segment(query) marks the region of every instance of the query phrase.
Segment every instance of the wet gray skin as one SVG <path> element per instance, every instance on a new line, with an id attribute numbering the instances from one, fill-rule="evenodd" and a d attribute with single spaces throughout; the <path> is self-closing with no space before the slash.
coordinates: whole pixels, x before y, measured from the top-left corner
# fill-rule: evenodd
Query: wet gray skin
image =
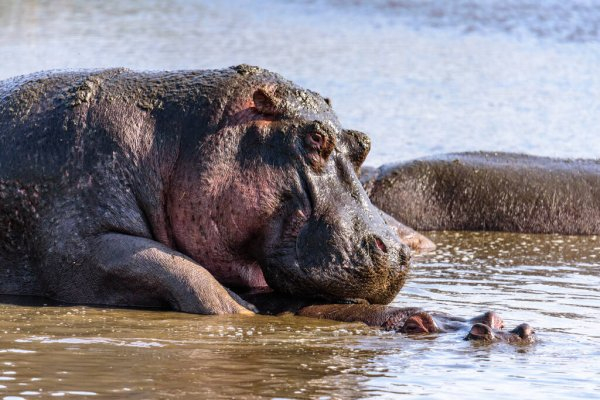
<path id="1" fill-rule="evenodd" d="M 389 303 L 404 284 L 411 252 L 370 202 L 355 173 L 368 153 L 368 139 L 361 133 L 342 129 L 328 102 L 315 93 L 300 88 L 276 74 L 245 65 L 222 70 L 142 73 L 121 69 L 74 72 L 46 72 L 0 81 L 0 293 L 44 296 L 69 303 L 170 308 L 191 313 L 247 313 L 250 306 L 229 289 L 270 288 L 290 296 L 315 298 L 331 302 L 366 301 L 372 303 Z"/>
<path id="2" fill-rule="evenodd" d="M 295 314 L 307 317 L 335 320 L 346 322 L 362 322 L 370 326 L 380 327 L 386 330 L 412 334 L 417 334 L 451 332 L 462 330 L 466 330 L 474 324 L 480 323 L 495 329 L 501 329 L 505 326 L 501 317 L 494 312 L 490 311 L 470 319 L 466 319 L 437 312 L 427 312 L 415 307 L 394 307 L 382 305 L 364 304 L 325 304 L 321 305 L 309 305 L 298 310 Z"/>
<path id="3" fill-rule="evenodd" d="M 476 152 L 440 155 L 398 164 L 385 165 L 377 169 L 367 169 L 363 171 L 362 179 L 374 204 L 400 221 L 418 230 L 486 230 L 531 233 L 598 234 L 600 229 L 600 162 L 595 160 L 572 160 L 530 156 L 520 154 Z"/>

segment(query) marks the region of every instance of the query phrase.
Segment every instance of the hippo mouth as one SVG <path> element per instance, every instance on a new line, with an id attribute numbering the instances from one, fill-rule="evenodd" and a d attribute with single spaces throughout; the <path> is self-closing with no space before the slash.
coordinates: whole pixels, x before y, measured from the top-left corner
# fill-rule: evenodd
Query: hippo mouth
<path id="1" fill-rule="evenodd" d="M 388 263 L 386 246 L 377 236 L 373 236 L 373 240 L 362 240 L 361 245 L 369 256 L 369 262 L 358 262 L 351 256 L 345 257 L 345 262 L 314 263 L 310 262 L 310 254 L 324 242 L 318 238 L 314 238 L 309 229 L 313 226 L 326 223 L 315 219 L 303 209 L 297 209 L 285 220 L 281 242 L 274 257 L 269 257 L 267 263 L 261 263 L 265 285 L 259 291 L 268 292 L 288 298 L 292 303 L 302 301 L 304 305 L 325 303 L 334 304 L 352 304 L 386 303 L 393 299 L 389 297 L 391 292 L 395 295 L 404 282 L 404 272 L 398 272 L 402 268 Z M 366 284 L 370 289 L 363 293 L 362 284 L 371 280 L 375 274 L 381 277 L 390 276 L 389 281 L 399 280 L 393 275 L 402 275 L 401 283 L 393 286 L 398 289 L 390 289 L 387 284 L 380 284 L 381 290 L 373 290 L 372 284 Z M 340 259 L 340 253 L 325 253 L 329 259 Z M 339 284 L 344 281 L 348 284 Z"/>

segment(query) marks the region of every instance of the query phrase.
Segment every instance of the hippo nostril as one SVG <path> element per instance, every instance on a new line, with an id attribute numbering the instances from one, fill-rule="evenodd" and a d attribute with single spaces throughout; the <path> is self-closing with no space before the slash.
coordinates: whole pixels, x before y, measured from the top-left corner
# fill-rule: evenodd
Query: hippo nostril
<path id="1" fill-rule="evenodd" d="M 387 248 L 383 241 L 378 237 L 375 237 L 374 240 L 376 245 L 382 252 L 387 253 Z"/>

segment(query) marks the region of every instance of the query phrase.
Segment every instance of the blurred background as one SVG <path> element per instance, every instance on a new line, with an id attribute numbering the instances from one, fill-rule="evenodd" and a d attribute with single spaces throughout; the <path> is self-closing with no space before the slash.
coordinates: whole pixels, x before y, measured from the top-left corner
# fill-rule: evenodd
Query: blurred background
<path id="1" fill-rule="evenodd" d="M 501 150 L 562 157 L 597 158 L 600 153 L 600 3 L 596 1 L 471 0 L 306 0 L 284 1 L 269 0 L 89 1 L 85 0 L 11 1 L 0 1 L 0 79 L 46 69 L 68 69 L 122 66 L 142 70 L 221 68 L 242 63 L 258 65 L 277 72 L 301 85 L 331 98 L 343 125 L 370 133 L 374 147 L 366 164 L 373 165 L 445 152 L 469 150 Z"/>

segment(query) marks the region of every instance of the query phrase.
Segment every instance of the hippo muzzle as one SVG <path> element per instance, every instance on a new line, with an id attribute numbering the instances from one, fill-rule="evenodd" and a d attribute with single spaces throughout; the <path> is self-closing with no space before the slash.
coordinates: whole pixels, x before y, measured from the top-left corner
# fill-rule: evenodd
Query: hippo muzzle
<path id="1" fill-rule="evenodd" d="M 316 173 L 309 169 L 298 176 L 304 193 L 297 195 L 302 198 L 303 208 L 292 214 L 287 227 L 283 227 L 282 244 L 275 253 L 265 258 L 263 265 L 263 272 L 270 287 L 285 294 L 303 297 L 316 297 L 332 302 L 347 302 L 366 301 L 370 303 L 385 304 L 393 300 L 406 280 L 411 254 L 410 249 L 400 241 L 398 235 L 382 218 L 379 212 L 370 202 L 359 181 L 350 158 L 341 151 L 331 156 L 333 160 Z M 277 247 L 277 243 L 272 243 L 272 247 Z"/>

